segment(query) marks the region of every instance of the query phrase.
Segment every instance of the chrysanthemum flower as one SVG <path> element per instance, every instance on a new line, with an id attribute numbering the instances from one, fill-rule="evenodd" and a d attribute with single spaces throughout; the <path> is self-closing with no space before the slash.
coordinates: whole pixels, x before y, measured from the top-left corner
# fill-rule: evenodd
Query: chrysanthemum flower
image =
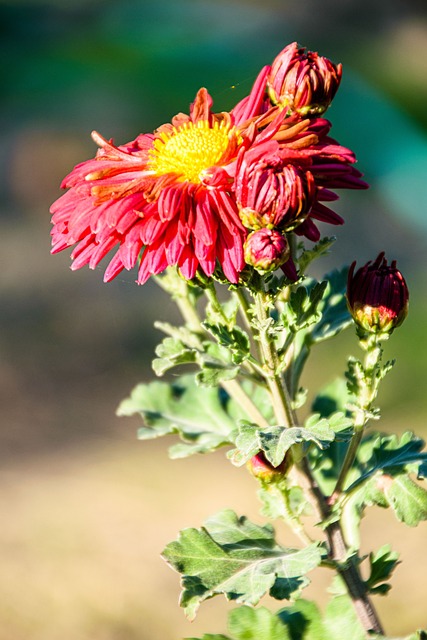
<path id="1" fill-rule="evenodd" d="M 245 121 L 263 112 L 266 69 L 258 78 L 250 95 L 236 107 L 236 113 L 211 114 L 212 99 L 204 88 L 199 91 L 188 115 L 178 114 L 170 124 L 163 125 L 154 134 L 140 135 L 133 142 L 117 147 L 94 132 L 93 139 L 101 147 L 94 159 L 79 164 L 64 180 L 61 186 L 70 190 L 52 205 L 52 254 L 76 244 L 71 256 L 73 260 L 72 269 L 78 269 L 87 264 L 93 269 L 117 245 L 118 250 L 106 268 L 104 280 L 111 281 L 123 268 L 130 269 L 135 266 L 142 251 L 137 282 L 144 283 L 150 275 L 160 273 L 170 265 L 177 265 L 185 279 L 192 279 L 199 267 L 208 276 L 212 275 L 218 263 L 228 281 L 236 283 L 244 266 L 243 244 L 246 233 L 238 215 L 234 198 L 231 193 L 231 180 L 224 168 L 233 161 L 244 141 L 238 129 L 241 119 Z"/>
<path id="2" fill-rule="evenodd" d="M 361 178 L 362 174 L 352 165 L 357 159 L 352 151 L 340 145 L 328 135 L 332 124 L 323 118 L 303 119 L 297 116 L 287 117 L 284 111 L 277 107 L 258 118 L 258 122 L 268 123 L 254 138 L 249 148 L 240 149 L 234 169 L 234 186 L 242 224 L 251 229 L 276 227 L 284 231 L 292 231 L 316 242 L 321 236 L 314 220 L 340 226 L 345 221 L 322 202 L 335 201 L 338 197 L 332 189 L 339 188 L 362 189 L 368 186 Z"/>
<path id="3" fill-rule="evenodd" d="M 330 123 L 322 119 L 303 119 L 298 115 L 288 117 L 285 109 L 271 104 L 267 92 L 267 78 L 271 70 L 267 65 L 260 72 L 250 93 L 228 113 L 211 113 L 212 100 L 205 88 L 199 91 L 188 115 L 180 113 L 152 134 L 142 134 L 128 144 L 117 146 L 93 132 L 93 138 L 100 148 L 94 158 L 77 165 L 61 184 L 69 190 L 52 205 L 52 253 L 74 246 L 72 269 L 78 269 L 86 265 L 93 269 L 115 248 L 115 253 L 106 268 L 104 280 L 109 282 L 124 269 L 131 269 L 139 263 L 137 282 L 141 283 L 171 266 L 178 267 L 183 277 L 190 280 L 200 271 L 210 278 L 216 269 L 231 283 L 237 283 L 245 266 L 244 243 L 248 234 L 244 210 L 260 222 L 254 228 L 273 227 L 282 233 L 292 231 L 315 241 L 320 235 L 314 219 L 340 225 L 343 220 L 321 202 L 337 199 L 333 188 L 361 188 L 366 186 L 352 165 L 356 159 L 352 153 L 328 137 Z"/>

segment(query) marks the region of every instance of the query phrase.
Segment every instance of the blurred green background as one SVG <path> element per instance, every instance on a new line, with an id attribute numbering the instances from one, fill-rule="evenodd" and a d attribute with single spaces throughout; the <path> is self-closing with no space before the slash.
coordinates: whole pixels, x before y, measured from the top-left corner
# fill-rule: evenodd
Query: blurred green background
<path id="1" fill-rule="evenodd" d="M 335 138 L 354 149 L 372 190 L 343 195 L 336 209 L 346 218 L 333 253 L 319 269 L 374 258 L 383 248 L 390 259 L 396 258 L 411 287 L 411 314 L 387 346 L 387 357 L 397 357 L 399 364 L 384 384 L 382 430 L 415 430 L 426 436 L 426 358 L 427 122 L 427 8 L 424 0 L 253 0 L 55 0 L 0 2 L 1 57 L 0 238 L 1 245 L 0 384 L 1 409 L 0 494 L 2 521 L 0 529 L 0 640 L 167 640 L 225 630 L 227 604 L 220 597 L 204 605 L 195 623 L 188 624 L 178 606 L 178 580 L 158 555 L 182 527 L 197 526 L 214 511 L 228 506 L 260 521 L 254 484 L 245 471 L 232 468 L 221 453 L 204 458 L 169 462 L 165 443 L 139 443 L 135 436 L 137 421 L 115 418 L 115 407 L 135 383 L 151 378 L 150 363 L 158 336 L 152 329 L 154 319 L 173 319 L 175 310 L 151 282 L 141 288 L 134 284 L 135 274 L 125 273 L 108 285 L 102 284 L 102 269 L 69 272 L 69 255 L 50 256 L 48 205 L 59 195 L 59 181 L 76 163 L 93 155 L 92 128 L 121 144 L 169 120 L 177 111 L 186 111 L 199 86 L 208 86 L 218 111 L 227 109 L 248 92 L 258 70 L 292 40 L 344 64 L 344 80 L 330 113 Z M 363 525 L 366 551 L 388 542 L 403 555 L 389 597 L 377 603 L 388 632 L 398 635 L 427 625 L 427 524 L 411 531 L 394 522 L 389 512 L 371 510 Z M 312 387 L 335 375 L 344 365 L 346 355 L 358 347 L 351 334 L 317 350 L 305 380 Z M 325 601 L 328 576 L 319 571 L 308 594 Z M 282 531 L 283 541 L 293 543 L 289 533 Z"/>

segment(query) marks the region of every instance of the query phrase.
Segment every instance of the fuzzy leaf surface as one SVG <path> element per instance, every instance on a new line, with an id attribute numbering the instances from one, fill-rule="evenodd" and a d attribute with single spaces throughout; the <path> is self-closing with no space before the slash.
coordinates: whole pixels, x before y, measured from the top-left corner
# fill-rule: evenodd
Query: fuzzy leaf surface
<path id="1" fill-rule="evenodd" d="M 320 564 L 321 554 L 317 545 L 313 545 L 301 550 L 285 548 L 275 542 L 273 528 L 268 525 L 262 527 L 254 524 L 244 517 L 239 518 L 232 510 L 225 510 L 208 520 L 201 529 L 186 529 L 181 532 L 178 540 L 167 545 L 163 554 L 167 562 L 177 571 L 182 574 L 182 583 L 183 589 L 181 603 L 189 619 L 193 619 L 201 602 L 218 594 L 223 594 L 229 599 L 245 604 L 255 605 L 267 592 L 277 598 L 289 598 L 309 582 L 305 574 Z"/>
<path id="2" fill-rule="evenodd" d="M 238 327 L 237 326 L 230 329 L 223 324 L 215 324 L 204 322 L 203 325 L 206 330 L 217 340 L 220 345 L 230 351 L 232 360 L 235 364 L 239 364 L 245 360 L 249 354 L 250 350 L 250 342 L 248 334 Z"/>
<path id="3" fill-rule="evenodd" d="M 235 422 L 230 413 L 230 398 L 218 388 L 197 387 L 192 376 L 183 376 L 173 383 L 159 382 L 138 385 L 127 399 L 122 401 L 117 411 L 118 416 L 130 416 L 138 414 L 143 418 L 145 425 L 138 430 L 139 439 L 150 439 L 169 434 L 178 434 L 186 444 L 171 450 L 172 457 L 181 457 L 195 453 L 211 451 L 234 440 Z"/>
<path id="4" fill-rule="evenodd" d="M 295 444 L 305 442 L 314 442 L 321 449 L 327 447 L 335 438 L 335 432 L 330 426 L 329 421 L 322 418 L 318 414 L 310 416 L 306 422 L 304 427 L 271 427 L 258 431 L 257 437 L 259 438 L 260 447 L 264 452 L 266 457 L 274 467 L 278 466 L 283 460 L 287 451 Z"/>
<path id="5" fill-rule="evenodd" d="M 358 457 L 360 472 L 358 479 L 355 481 L 353 486 L 361 483 L 379 471 L 384 471 L 391 474 L 397 471 L 406 470 L 412 472 L 416 472 L 421 464 L 427 463 L 427 452 L 422 451 L 425 445 L 423 440 L 408 430 L 400 438 L 396 435 L 373 434 L 363 441 Z"/>

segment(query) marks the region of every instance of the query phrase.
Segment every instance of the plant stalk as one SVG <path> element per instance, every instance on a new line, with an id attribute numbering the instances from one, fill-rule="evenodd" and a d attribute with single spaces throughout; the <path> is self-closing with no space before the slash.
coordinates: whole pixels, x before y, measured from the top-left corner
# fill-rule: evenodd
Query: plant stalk
<path id="1" fill-rule="evenodd" d="M 339 574 L 343 579 L 357 615 L 366 632 L 384 633 L 381 623 L 370 599 L 365 583 L 353 558 L 349 557 L 349 553 L 339 521 L 335 521 L 327 525 L 325 529 L 329 547 L 329 556 Z M 266 331 L 259 331 L 259 338 L 266 368 L 266 380 L 270 389 L 276 417 L 279 423 L 289 427 L 298 426 L 298 422 L 294 411 L 291 406 L 289 393 L 282 376 L 277 374 L 278 358 L 274 342 Z M 303 457 L 297 465 L 308 481 L 310 491 L 314 498 L 322 521 L 327 522 L 331 515 L 331 508 L 312 473 L 307 457 Z M 268 327 L 268 308 L 265 294 L 256 294 L 256 309 L 260 327 Z"/>

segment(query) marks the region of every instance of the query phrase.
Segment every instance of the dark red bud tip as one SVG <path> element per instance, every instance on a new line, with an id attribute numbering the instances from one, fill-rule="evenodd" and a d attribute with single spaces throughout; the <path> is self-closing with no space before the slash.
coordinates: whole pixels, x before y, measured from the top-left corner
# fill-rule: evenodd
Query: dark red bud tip
<path id="1" fill-rule="evenodd" d="M 348 307 L 357 325 L 367 332 L 374 333 L 390 333 L 403 322 L 408 312 L 409 292 L 405 281 L 394 260 L 389 266 L 382 251 L 373 263 L 369 262 L 355 272 L 356 261 L 351 264 L 348 275 L 347 294 Z"/>

